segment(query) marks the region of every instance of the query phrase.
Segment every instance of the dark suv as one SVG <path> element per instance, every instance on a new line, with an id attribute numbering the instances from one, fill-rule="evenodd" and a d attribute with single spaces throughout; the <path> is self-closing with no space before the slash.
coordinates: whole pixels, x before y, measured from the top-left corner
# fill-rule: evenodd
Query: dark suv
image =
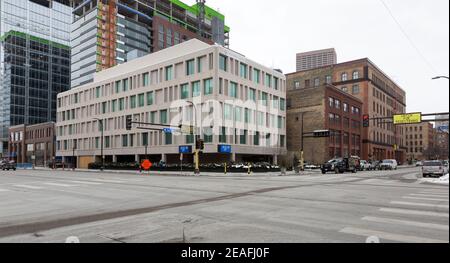
<path id="1" fill-rule="evenodd" d="M 0 169 L 5 170 L 14 170 L 15 172 L 16 168 L 16 164 L 15 161 L 11 160 L 12 161 L 5 160 L 0 163 Z"/>
<path id="2" fill-rule="evenodd" d="M 359 167 L 358 160 L 354 158 L 341 158 L 337 159 L 333 159 L 322 165 L 321 170 L 323 175 L 324 174 L 328 172 L 333 171 L 337 174 L 340 173 L 349 172 L 356 173 Z"/>

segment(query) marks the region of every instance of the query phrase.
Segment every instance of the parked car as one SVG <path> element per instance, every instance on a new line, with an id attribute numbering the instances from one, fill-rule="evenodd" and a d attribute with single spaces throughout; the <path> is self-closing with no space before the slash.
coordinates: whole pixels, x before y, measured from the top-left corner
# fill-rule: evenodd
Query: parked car
<path id="1" fill-rule="evenodd" d="M 379 166 L 379 170 L 397 170 L 398 165 L 396 160 L 394 159 L 386 159 L 381 162 Z"/>
<path id="2" fill-rule="evenodd" d="M 330 171 L 334 171 L 336 174 L 340 173 L 349 172 L 356 173 L 358 168 L 359 162 L 360 161 L 356 158 L 351 157 L 349 158 L 345 158 L 333 159 L 324 164 L 321 169 L 322 173 L 323 174 L 324 174 Z"/>
<path id="3" fill-rule="evenodd" d="M 421 161 L 417 161 L 415 165 L 416 167 L 423 166 L 423 162 Z"/>
<path id="4" fill-rule="evenodd" d="M 371 166 L 371 164 L 365 160 L 360 160 L 360 164 L 359 169 L 361 171 L 365 171 L 370 170 Z"/>
<path id="5" fill-rule="evenodd" d="M 370 166 L 369 170 L 378 170 L 381 162 L 379 161 L 372 161 L 370 162 Z"/>
<path id="6" fill-rule="evenodd" d="M 2 161 L 0 165 L 0 169 L 5 170 L 14 170 L 15 172 L 16 168 L 16 164 L 15 161 L 11 160 L 12 161 L 5 160 L 7 161 Z"/>
<path id="7" fill-rule="evenodd" d="M 431 160 L 429 161 L 424 161 L 423 164 L 422 169 L 422 173 L 423 177 L 433 176 L 437 176 L 440 177 L 448 173 L 448 167 L 444 165 L 445 164 L 441 161 L 435 160 Z"/>
<path id="8" fill-rule="evenodd" d="M 331 171 L 335 171 L 335 167 L 337 163 L 342 161 L 342 159 L 340 158 L 336 159 L 332 159 L 322 165 L 321 168 L 322 174 L 324 174 Z"/>

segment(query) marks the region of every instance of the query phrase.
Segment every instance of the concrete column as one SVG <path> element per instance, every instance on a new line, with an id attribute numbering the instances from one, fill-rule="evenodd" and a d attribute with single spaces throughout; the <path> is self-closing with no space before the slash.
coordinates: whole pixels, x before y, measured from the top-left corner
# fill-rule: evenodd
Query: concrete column
<path id="1" fill-rule="evenodd" d="M 162 154 L 162 160 L 163 162 L 167 162 L 167 154 Z"/>
<path id="2" fill-rule="evenodd" d="M 273 163 L 274 165 L 278 165 L 278 155 L 274 155 L 273 158 Z"/>
<path id="3" fill-rule="evenodd" d="M 135 162 L 139 162 L 140 160 L 139 159 L 139 155 L 137 154 L 135 154 Z"/>
<path id="4" fill-rule="evenodd" d="M 112 161 L 113 163 L 117 163 L 117 155 L 113 155 L 112 157 Z"/>
<path id="5" fill-rule="evenodd" d="M 231 162 L 236 162 L 236 153 L 232 153 L 231 156 Z"/>

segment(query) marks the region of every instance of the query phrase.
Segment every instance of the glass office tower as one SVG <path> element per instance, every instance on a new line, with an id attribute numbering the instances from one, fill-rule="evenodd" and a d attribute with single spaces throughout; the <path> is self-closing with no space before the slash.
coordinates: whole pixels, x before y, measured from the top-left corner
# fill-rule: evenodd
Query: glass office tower
<path id="1" fill-rule="evenodd" d="M 29 125 L 56 120 L 56 99 L 57 93 L 70 89 L 70 29 L 72 20 L 70 2 L 69 0 L 0 0 L 0 153 L 6 153 L 8 138 L 8 127 L 22 124 Z"/>

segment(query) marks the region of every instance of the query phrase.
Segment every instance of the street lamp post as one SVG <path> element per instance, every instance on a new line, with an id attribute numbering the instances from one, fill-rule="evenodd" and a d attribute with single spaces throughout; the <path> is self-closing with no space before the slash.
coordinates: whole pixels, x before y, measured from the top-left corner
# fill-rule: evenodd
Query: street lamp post
<path id="1" fill-rule="evenodd" d="M 301 142 L 300 159 L 300 170 L 303 171 L 304 171 L 304 116 L 307 112 L 308 113 L 312 111 L 307 111 L 305 112 L 301 112 Z"/>
<path id="2" fill-rule="evenodd" d="M 185 101 L 188 103 L 192 105 L 194 110 L 194 127 L 193 131 L 194 139 L 194 155 L 195 153 L 194 159 L 195 165 L 194 174 L 200 174 L 199 165 L 199 150 L 201 149 L 197 149 L 197 142 L 198 138 L 196 138 L 201 136 L 197 135 L 196 128 L 197 130 L 197 109 L 195 104 L 191 101 Z"/>
<path id="3" fill-rule="evenodd" d="M 103 145 L 103 136 L 104 138 L 103 132 L 104 134 L 103 120 L 98 118 L 94 118 L 94 119 L 99 121 L 100 126 L 101 130 L 101 166 L 100 170 L 103 171 L 104 169 L 104 162 Z"/>

